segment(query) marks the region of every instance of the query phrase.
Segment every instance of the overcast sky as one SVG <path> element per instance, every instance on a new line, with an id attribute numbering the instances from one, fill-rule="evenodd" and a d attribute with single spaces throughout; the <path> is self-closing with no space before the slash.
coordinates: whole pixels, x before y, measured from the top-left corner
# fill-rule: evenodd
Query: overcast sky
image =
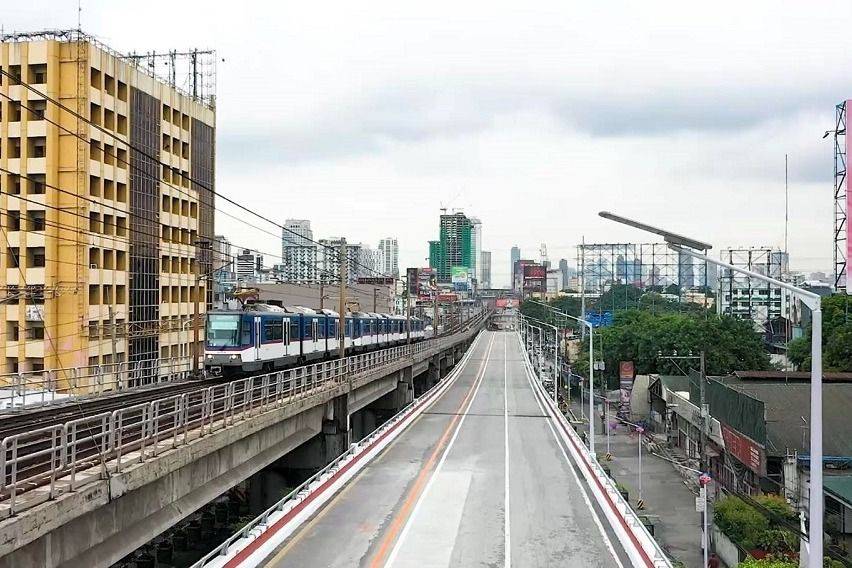
<path id="1" fill-rule="evenodd" d="M 734 245 L 784 245 L 784 154 L 790 154 L 790 261 L 793 268 L 832 271 L 833 148 L 822 132 L 833 127 L 835 104 L 852 95 L 852 2 L 713 2 L 701 6 L 688 2 L 304 2 L 202 2 L 146 0 L 145 4 L 83 0 L 82 27 L 119 51 L 205 47 L 218 51 L 217 190 L 282 222 L 287 217 L 311 219 L 316 236 L 338 236 L 375 245 L 382 236 L 399 237 L 402 267 L 424 264 L 428 240 L 436 238 L 441 204 L 483 219 L 483 248 L 492 251 L 494 284 L 508 284 L 509 247 L 518 243 L 525 257 L 535 257 L 544 241 L 552 259 L 574 258 L 577 242 L 643 242 L 644 235 L 596 217 L 602 208 L 635 217 L 705 240 L 719 248 Z M 1 17 L 5 31 L 77 26 L 76 0 L 4 4 Z M 238 243 L 280 255 L 280 241 L 220 214 L 216 229 Z"/>

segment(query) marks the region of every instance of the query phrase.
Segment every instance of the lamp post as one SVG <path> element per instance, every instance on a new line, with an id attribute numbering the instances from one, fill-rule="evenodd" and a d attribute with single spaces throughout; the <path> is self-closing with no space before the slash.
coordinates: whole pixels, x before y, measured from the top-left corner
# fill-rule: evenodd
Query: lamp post
<path id="1" fill-rule="evenodd" d="M 822 394 L 822 324 L 821 299 L 819 295 L 765 275 L 710 258 L 698 252 L 712 249 L 711 245 L 665 230 L 607 212 L 603 211 L 598 214 L 604 218 L 662 236 L 671 249 L 710 264 L 733 271 L 787 290 L 800 299 L 812 312 L 811 378 L 810 405 L 811 420 L 809 465 L 810 469 L 809 528 L 809 543 L 808 568 L 821 568 L 823 564 L 823 510 L 824 506 L 823 499 Z"/>
<path id="2" fill-rule="evenodd" d="M 554 325 L 550 324 L 529 316 L 525 316 L 521 315 L 522 318 L 528 319 L 534 321 L 543 326 L 546 326 L 553 329 L 555 341 L 554 350 L 554 383 L 553 398 L 558 408 L 558 385 L 559 351 L 558 328 Z M 541 380 L 542 374 L 542 366 L 541 361 L 543 357 L 543 345 L 541 340 L 543 329 L 544 328 L 538 327 L 540 332 L 539 353 L 539 367 L 540 371 L 539 376 Z"/>
<path id="3" fill-rule="evenodd" d="M 702 507 L 703 516 L 702 521 L 703 528 L 702 533 L 702 540 L 703 558 L 704 566 L 708 565 L 709 538 L 708 529 L 707 492 L 707 486 L 711 480 L 711 477 L 705 473 L 701 473 L 699 477 L 700 490 L 700 494 L 699 498 L 703 500 Z M 820 561 L 819 566 L 822 566 L 822 561 Z"/>
<path id="4" fill-rule="evenodd" d="M 594 422 L 595 418 L 594 405 L 594 390 L 593 386 L 594 364 L 594 332 L 592 324 L 586 320 L 566 313 L 547 304 L 533 300 L 529 300 L 530 302 L 547 307 L 547 308 L 560 315 L 574 320 L 584 325 L 589 328 L 589 338 L 590 342 L 589 351 L 589 450 L 593 457 L 595 456 L 595 433 Z"/>

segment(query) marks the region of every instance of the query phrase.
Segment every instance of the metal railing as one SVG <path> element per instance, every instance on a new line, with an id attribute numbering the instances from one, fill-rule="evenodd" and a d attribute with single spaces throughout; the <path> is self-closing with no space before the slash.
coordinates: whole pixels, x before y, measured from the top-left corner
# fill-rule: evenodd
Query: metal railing
<path id="1" fill-rule="evenodd" d="M 188 379 L 192 374 L 191 356 L 153 359 L 131 362 L 53 369 L 44 371 L 32 371 L 4 374 L 0 374 L 0 412 L 23 408 L 30 409 L 81 398 L 97 396 L 146 385 Z"/>
<path id="2" fill-rule="evenodd" d="M 458 335 L 471 335 L 488 316 L 484 313 L 464 325 L 455 336 L 445 336 L 425 341 L 241 379 L 85 417 L 4 438 L 0 445 L 0 514 L 13 514 L 94 480 L 106 478 L 125 469 L 129 464 L 145 462 L 165 450 L 177 447 L 297 400 L 319 395 L 326 391 L 400 363 L 404 359 L 435 349 L 441 349 L 458 341 Z M 32 499 L 21 500 L 21 494 L 38 487 L 43 489 Z"/>

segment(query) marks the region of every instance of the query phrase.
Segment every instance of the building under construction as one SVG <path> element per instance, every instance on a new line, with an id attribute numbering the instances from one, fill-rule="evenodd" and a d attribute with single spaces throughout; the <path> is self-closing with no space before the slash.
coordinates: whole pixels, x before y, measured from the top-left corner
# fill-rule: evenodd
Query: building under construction
<path id="1" fill-rule="evenodd" d="M 157 79 L 154 72 L 158 54 L 124 57 L 77 30 L 5 35 L 0 40 L 0 172 L 2 224 L 0 302 L 6 305 L 0 339 L 5 348 L 5 371 L 9 373 L 133 362 L 155 365 L 159 359 L 181 358 L 188 363 L 203 340 L 202 315 L 211 299 L 207 276 L 211 273 L 210 247 L 214 234 L 214 186 L 215 114 L 209 52 L 169 53 L 171 76 Z M 176 75 L 180 60 L 186 59 L 186 77 Z M 68 382 L 68 376 L 60 374 L 56 380 Z"/>

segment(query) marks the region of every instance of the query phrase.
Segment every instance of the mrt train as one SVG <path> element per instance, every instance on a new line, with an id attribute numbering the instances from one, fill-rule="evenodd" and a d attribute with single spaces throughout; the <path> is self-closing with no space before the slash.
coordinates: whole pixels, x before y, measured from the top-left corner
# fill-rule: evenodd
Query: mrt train
<path id="1" fill-rule="evenodd" d="M 215 374 L 234 376 L 259 371 L 266 372 L 333 357 L 339 352 L 339 315 L 331 310 L 314 311 L 308 308 L 286 308 L 265 304 L 249 304 L 242 310 L 211 311 L 207 314 L 206 330 L 205 366 Z M 402 316 L 375 313 L 355 312 L 346 316 L 345 347 L 347 352 L 360 352 L 407 343 L 406 317 Z M 413 316 L 410 321 L 411 341 L 421 341 L 426 335 L 424 321 Z"/>

